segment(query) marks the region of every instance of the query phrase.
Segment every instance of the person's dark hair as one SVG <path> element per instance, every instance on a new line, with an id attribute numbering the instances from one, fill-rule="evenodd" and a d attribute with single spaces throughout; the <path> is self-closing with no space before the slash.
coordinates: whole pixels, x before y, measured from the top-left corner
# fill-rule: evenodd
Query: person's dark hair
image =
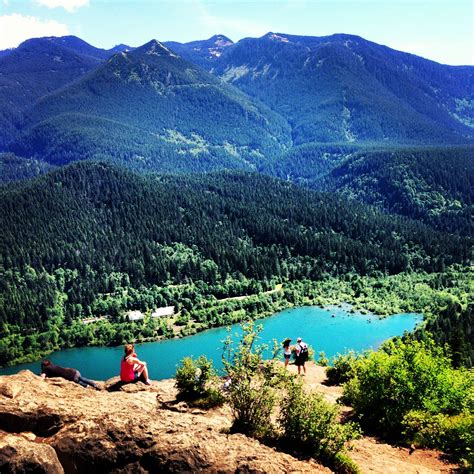
<path id="1" fill-rule="evenodd" d="M 290 345 L 291 341 L 291 339 L 290 338 L 286 338 L 283 342 L 283 347 L 286 348 Z"/>
<path id="2" fill-rule="evenodd" d="M 50 365 L 51 365 L 51 361 L 47 359 L 46 359 L 42 361 L 41 365 L 42 367 L 46 367 Z"/>

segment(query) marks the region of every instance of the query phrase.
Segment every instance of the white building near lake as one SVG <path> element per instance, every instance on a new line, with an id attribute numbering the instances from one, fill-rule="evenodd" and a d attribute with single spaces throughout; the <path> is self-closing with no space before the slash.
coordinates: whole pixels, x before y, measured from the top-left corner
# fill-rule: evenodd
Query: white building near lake
<path id="1" fill-rule="evenodd" d="M 167 307 L 157 308 L 152 312 L 151 317 L 154 318 L 166 317 L 173 316 L 175 312 L 175 307 L 173 306 L 169 306 Z"/>
<path id="2" fill-rule="evenodd" d="M 129 321 L 135 321 L 142 320 L 144 319 L 144 315 L 142 312 L 135 310 L 137 311 L 130 311 L 126 313 L 127 318 L 128 316 Z"/>

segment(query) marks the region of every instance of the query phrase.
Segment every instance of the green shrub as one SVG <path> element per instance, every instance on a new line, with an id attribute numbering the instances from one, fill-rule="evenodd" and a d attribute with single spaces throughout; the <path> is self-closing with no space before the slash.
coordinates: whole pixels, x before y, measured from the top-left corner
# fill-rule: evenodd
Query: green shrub
<path id="1" fill-rule="evenodd" d="M 309 393 L 304 390 L 301 382 L 293 379 L 288 383 L 287 394 L 283 400 L 279 418 L 279 422 L 282 432 L 282 440 L 285 444 L 293 449 L 326 462 L 335 463 L 337 454 L 344 452 L 346 442 L 360 435 L 356 424 L 352 423 L 342 424 L 338 422 L 338 407 L 325 401 L 319 393 Z"/>
<path id="2" fill-rule="evenodd" d="M 208 360 L 205 356 L 201 356 L 195 360 L 190 357 L 184 358 L 176 371 L 176 386 L 178 390 L 178 398 L 189 401 L 198 406 L 207 407 L 215 406 L 223 403 L 224 399 L 218 388 L 218 380 L 214 371 L 212 361 Z"/>
<path id="3" fill-rule="evenodd" d="M 330 384 L 337 385 L 344 383 L 351 379 L 355 374 L 356 363 L 360 357 L 355 351 L 349 351 L 344 354 L 338 354 L 334 357 L 332 361 L 332 365 L 326 369 L 326 374 L 328 378 L 328 381 Z"/>
<path id="4" fill-rule="evenodd" d="M 417 410 L 412 410 L 404 418 L 403 423 L 406 428 L 404 433 L 406 437 L 416 445 L 422 447 L 432 447 L 440 449 L 448 453 L 454 454 L 457 458 L 462 459 L 469 468 L 474 468 L 474 415 L 471 413 L 463 413 L 458 415 L 432 414 Z"/>
<path id="5" fill-rule="evenodd" d="M 276 388 L 280 386 L 283 380 L 288 376 L 283 369 L 272 361 L 263 361 L 263 353 L 267 346 L 255 344 L 262 327 L 261 325 L 254 327 L 253 321 L 242 324 L 243 333 L 239 342 L 235 344 L 229 335 L 224 344 L 224 354 L 223 361 L 225 369 L 231 381 L 228 391 L 228 400 L 232 409 L 233 417 L 232 431 L 239 432 L 259 439 L 271 437 L 275 431 L 271 421 L 271 417 L 277 399 Z"/>
<path id="6" fill-rule="evenodd" d="M 339 474 L 363 474 L 360 468 L 346 453 L 341 451 L 342 452 L 337 453 L 334 460 L 331 464 L 333 465 L 335 471 Z"/>
<path id="7" fill-rule="evenodd" d="M 344 385 L 344 399 L 351 404 L 362 421 L 366 424 L 379 429 L 385 434 L 397 437 L 402 437 L 404 417 L 412 410 L 419 410 L 434 415 L 438 414 L 453 415 L 472 412 L 474 405 L 474 393 L 473 374 L 465 370 L 453 369 L 449 358 L 444 355 L 443 350 L 431 341 L 407 341 L 395 340 L 384 345 L 381 350 L 367 354 L 354 363 L 356 375 Z"/>
<path id="8" fill-rule="evenodd" d="M 326 367 L 329 365 L 329 360 L 326 356 L 325 352 L 324 351 L 320 351 L 319 354 L 319 359 L 317 360 L 317 364 L 321 366 Z"/>
<path id="9" fill-rule="evenodd" d="M 271 422 L 271 416 L 275 405 L 276 397 L 274 390 L 270 387 L 266 385 L 265 377 L 261 375 L 254 375 L 250 380 L 243 378 L 232 379 L 232 383 L 229 392 L 229 402 L 231 406 L 234 418 L 232 427 L 232 431 L 242 433 L 260 439 L 271 437 L 274 431 L 274 428 Z"/>

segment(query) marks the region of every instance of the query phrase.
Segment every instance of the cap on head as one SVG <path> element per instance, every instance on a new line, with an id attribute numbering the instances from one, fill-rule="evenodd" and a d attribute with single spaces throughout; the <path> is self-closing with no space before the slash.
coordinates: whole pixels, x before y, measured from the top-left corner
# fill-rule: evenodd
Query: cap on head
<path id="1" fill-rule="evenodd" d="M 302 342 L 302 338 L 300 337 L 298 337 L 297 340 L 297 342 Z"/>

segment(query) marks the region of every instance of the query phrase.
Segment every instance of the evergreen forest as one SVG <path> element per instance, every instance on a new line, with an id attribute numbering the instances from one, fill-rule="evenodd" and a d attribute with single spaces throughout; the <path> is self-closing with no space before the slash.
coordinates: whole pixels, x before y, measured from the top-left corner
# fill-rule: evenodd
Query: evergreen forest
<path id="1" fill-rule="evenodd" d="M 350 35 L 315 37 L 269 33 L 260 38 L 246 38 L 234 43 L 223 35 L 188 43 L 150 41 L 137 49 L 122 45 L 105 51 L 73 36 L 31 39 L 0 55 L 0 365 L 30 360 L 59 348 L 96 344 L 115 344 L 191 334 L 206 328 L 264 316 L 294 305 L 350 302 L 355 308 L 384 315 L 407 310 L 423 313 L 426 320 L 413 337 L 447 346 L 455 366 L 473 366 L 472 296 L 474 69 L 470 66 L 445 66 Z M 175 306 L 171 318 L 151 318 L 152 311 L 163 306 Z M 129 311 L 141 311 L 144 319 L 130 322 Z"/>

